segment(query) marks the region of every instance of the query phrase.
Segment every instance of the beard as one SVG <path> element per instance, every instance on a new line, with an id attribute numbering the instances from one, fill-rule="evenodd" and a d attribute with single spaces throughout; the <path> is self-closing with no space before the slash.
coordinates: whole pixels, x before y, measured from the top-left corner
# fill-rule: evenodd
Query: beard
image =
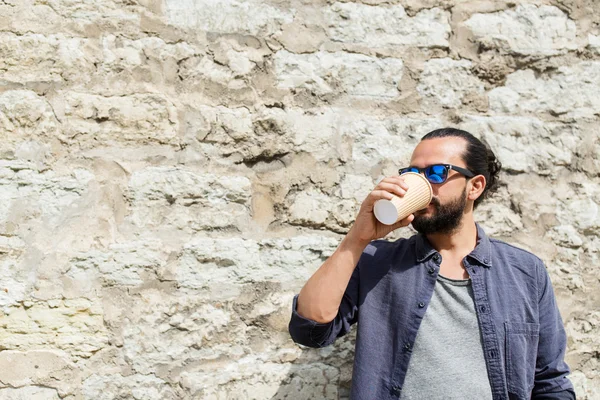
<path id="1" fill-rule="evenodd" d="M 432 216 L 425 216 L 416 211 L 412 225 L 415 230 L 420 233 L 425 235 L 432 234 L 450 234 L 457 230 L 460 226 L 462 221 L 462 217 L 467 203 L 467 194 L 465 189 L 460 197 L 447 204 L 441 204 L 437 198 L 433 198 L 431 203 L 433 204 L 435 209 Z"/>

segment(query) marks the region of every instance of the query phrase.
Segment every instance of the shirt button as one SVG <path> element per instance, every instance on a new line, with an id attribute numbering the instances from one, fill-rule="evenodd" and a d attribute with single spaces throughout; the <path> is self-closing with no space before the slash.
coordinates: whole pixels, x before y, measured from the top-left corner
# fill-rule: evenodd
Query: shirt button
<path id="1" fill-rule="evenodd" d="M 486 312 L 486 308 L 483 304 L 480 308 L 480 310 L 483 314 L 484 313 Z"/>
<path id="2" fill-rule="evenodd" d="M 406 352 L 410 350 L 411 346 L 409 343 L 406 343 L 403 347 L 404 351 Z"/>
<path id="3" fill-rule="evenodd" d="M 419 308 L 423 308 L 425 306 L 424 302 L 419 302 L 418 305 Z"/>
<path id="4" fill-rule="evenodd" d="M 439 254 L 435 254 L 433 258 L 436 263 L 439 264 L 441 260 L 441 256 Z"/>
<path id="5" fill-rule="evenodd" d="M 393 386 L 392 389 L 392 394 L 397 396 L 400 395 L 401 391 L 401 387 L 397 386 Z"/>
<path id="6" fill-rule="evenodd" d="M 428 272 L 430 275 L 434 274 L 435 271 L 434 268 L 429 268 Z"/>

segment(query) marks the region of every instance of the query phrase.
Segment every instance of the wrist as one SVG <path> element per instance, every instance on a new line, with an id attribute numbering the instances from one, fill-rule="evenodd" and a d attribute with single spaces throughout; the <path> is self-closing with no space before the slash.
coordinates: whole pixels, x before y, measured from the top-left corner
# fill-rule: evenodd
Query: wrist
<path id="1" fill-rule="evenodd" d="M 371 241 L 370 239 L 362 239 L 351 229 L 342 241 L 340 245 L 340 249 L 353 249 L 357 250 L 358 248 L 361 252 Z"/>

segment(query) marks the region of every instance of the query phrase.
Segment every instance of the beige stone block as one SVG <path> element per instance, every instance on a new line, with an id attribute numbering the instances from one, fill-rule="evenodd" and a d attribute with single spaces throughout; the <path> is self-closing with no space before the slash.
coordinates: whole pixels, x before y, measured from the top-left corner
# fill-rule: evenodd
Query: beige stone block
<path id="1" fill-rule="evenodd" d="M 490 110 L 496 114 L 514 114 L 525 115 L 545 113 L 568 120 L 575 118 L 591 118 L 600 111 L 600 100 L 596 94 L 597 88 L 600 84 L 600 62 L 594 61 L 583 61 L 577 64 L 561 66 L 549 76 L 543 75 L 537 76 L 533 70 L 529 69 L 517 71 L 508 76 L 505 86 L 493 89 L 489 93 Z"/>
<path id="2" fill-rule="evenodd" d="M 468 98 L 483 97 L 485 92 L 483 83 L 471 72 L 472 62 L 465 60 L 454 60 L 447 58 L 441 59 L 433 59 L 426 62 L 416 89 L 423 99 L 423 112 L 430 113 L 438 107 L 451 108 L 457 108 L 462 106 Z"/>
<path id="3" fill-rule="evenodd" d="M 196 1 L 192 0 L 167 0 L 164 4 L 164 12 L 168 22 L 173 25 L 186 29 L 192 29 L 223 33 L 236 32 L 258 35 L 269 35 L 280 29 L 281 24 L 291 22 L 294 14 L 292 10 L 278 8 L 257 0 L 248 1 L 228 0 L 223 1 L 207 0 Z"/>
<path id="4" fill-rule="evenodd" d="M 0 335 L 4 348 L 11 350 L 38 350 L 51 348 L 63 351 L 72 357 L 80 357 L 87 358 L 99 350 L 107 346 L 108 338 L 103 322 L 101 311 L 90 304 L 88 307 L 84 305 L 87 300 L 80 302 L 66 302 L 62 301 L 50 302 L 32 302 L 26 306 L 13 306 L 8 308 L 0 314 Z"/>
<path id="5" fill-rule="evenodd" d="M 58 134 L 59 125 L 51 106 L 45 98 L 36 94 L 35 92 L 27 90 L 10 90 L 0 93 L 0 126 L 5 133 L 8 140 L 12 145 L 10 149 L 14 149 L 12 146 L 25 138 L 33 138 L 40 139 L 54 137 Z M 3 147 L 8 147 L 7 143 L 3 143 Z"/>
<path id="6" fill-rule="evenodd" d="M 98 281 L 97 286 L 137 286 L 148 280 L 156 280 L 156 273 L 164 264 L 168 255 L 163 253 L 163 245 L 161 240 L 150 240 L 143 241 L 110 244 L 105 251 L 93 250 L 76 254 L 72 256 L 66 276 L 72 279 L 71 283 L 85 285 L 90 282 Z"/>
<path id="7" fill-rule="evenodd" d="M 483 116 L 469 115 L 464 117 L 460 127 L 485 140 L 491 147 L 502 164 L 505 170 L 517 172 L 534 172 L 542 174 L 555 173 L 560 168 L 564 168 L 571 165 L 580 142 L 580 133 L 575 125 L 550 123 L 534 117 L 514 116 Z"/>
<path id="8" fill-rule="evenodd" d="M 401 59 L 387 58 L 378 58 L 358 54 L 320 52 L 308 54 L 294 54 L 282 49 L 275 54 L 275 70 L 280 88 L 306 88 L 318 94 L 326 94 L 338 92 L 344 92 L 352 96 L 369 98 L 390 99 L 397 98 L 399 94 L 398 85 L 403 75 L 403 63 Z"/>
<path id="9" fill-rule="evenodd" d="M 130 397 L 134 399 L 161 400 L 174 400 L 179 399 L 174 389 L 169 386 L 167 382 L 157 377 L 150 375 L 134 374 L 125 376 L 118 374 L 99 374 L 95 373 L 86 378 L 82 385 L 82 394 L 84 399 L 105 400 L 112 400 L 115 396 Z"/>
<path id="10" fill-rule="evenodd" d="M 372 48 L 379 48 L 389 46 L 442 47 L 447 47 L 451 30 L 449 13 L 439 8 L 433 8 L 421 11 L 412 16 L 408 16 L 403 6 L 398 4 L 389 4 L 373 6 L 354 2 L 335 2 L 324 10 L 328 35 L 332 40 L 347 43 L 359 43 Z"/>
<path id="11" fill-rule="evenodd" d="M 515 8 L 487 14 L 474 14 L 464 23 L 473 33 L 476 42 L 486 49 L 497 49 L 503 52 L 521 55 L 543 56 L 554 55 L 578 48 L 577 27 L 575 21 L 571 20 L 568 15 L 556 7 L 546 5 L 520 4 Z"/>
<path id="12" fill-rule="evenodd" d="M 69 355 L 64 352 L 55 350 L 34 350 L 25 352 L 5 350 L 0 352 L 0 382 L 11 387 L 21 387 L 31 385 L 38 385 L 56 389 L 58 393 L 61 397 L 71 394 L 78 389 L 80 382 L 80 374 L 76 365 L 70 361 Z"/>
<path id="13" fill-rule="evenodd" d="M 106 97 L 97 95 L 75 92 L 64 92 L 61 97 L 54 100 L 55 103 L 61 103 L 60 107 L 63 111 L 61 118 L 65 123 L 63 130 L 69 143 L 84 148 L 94 147 L 101 143 L 108 145 L 115 143 L 140 143 L 167 144 L 176 142 L 179 128 L 179 123 L 176 108 L 172 102 L 164 96 L 159 94 L 143 94 L 128 96 Z"/>
<path id="14" fill-rule="evenodd" d="M 225 398 L 233 396 L 238 393 L 245 397 L 260 399 L 282 398 L 291 397 L 307 400 L 313 398 L 334 399 L 338 398 L 338 387 L 339 371 L 335 368 L 324 364 L 306 365 L 299 366 L 284 364 L 259 362 L 255 357 L 249 356 L 235 364 L 231 364 L 220 370 L 201 369 L 186 371 L 182 376 L 182 386 L 194 396 L 210 398 Z M 286 379 L 286 385 L 281 384 Z"/>
<path id="15" fill-rule="evenodd" d="M 305 225 L 305 224 L 317 226 L 322 225 L 328 219 L 332 206 L 333 199 L 325 194 L 313 189 L 311 189 L 298 193 L 290 207 L 290 222 Z"/>
<path id="16" fill-rule="evenodd" d="M 3 77 L 5 81 L 22 84 L 33 83 L 58 83 L 68 81 L 77 81 L 91 75 L 93 71 L 93 63 L 98 61 L 97 56 L 86 47 L 86 39 L 69 37 L 63 34 L 50 35 L 46 36 L 39 34 L 28 33 L 23 35 L 18 35 L 8 32 L 1 32 L 0 37 L 0 69 L 4 70 Z"/>
<path id="17" fill-rule="evenodd" d="M 34 386 L 26 386 L 28 387 L 14 388 L 0 388 L 0 397 L 4 400 L 59 400 L 60 398 L 56 390 L 51 388 Z"/>
<path id="18" fill-rule="evenodd" d="M 125 195 L 131 205 L 131 213 L 125 218 L 135 226 L 145 228 L 159 228 L 164 225 L 192 231 L 242 227 L 248 222 L 251 197 L 251 187 L 249 179 L 243 176 L 222 176 L 193 171 L 185 168 L 165 167 L 150 167 L 132 173 Z"/>
<path id="19" fill-rule="evenodd" d="M 28 0 L 20 1 L 15 4 L 6 4 L 0 5 L 0 25 L 2 31 L 6 31 L 18 33 L 22 35 L 30 33 L 43 34 L 47 34 L 58 33 L 63 28 L 64 20 L 54 9 L 46 4 L 37 4 L 33 1 Z"/>
<path id="20" fill-rule="evenodd" d="M 219 302 L 215 304 L 208 303 L 206 298 L 198 293 L 181 291 L 168 296 L 158 290 L 145 290 L 129 302 L 130 308 L 123 313 L 120 328 L 122 335 L 124 355 L 135 372 L 147 375 L 173 371 L 171 378 L 176 380 L 177 373 L 188 363 L 197 363 L 210 362 L 211 358 L 221 356 L 238 358 L 231 342 L 235 337 L 239 344 L 246 341 L 245 327 L 237 318 L 233 318 L 231 306 Z"/>

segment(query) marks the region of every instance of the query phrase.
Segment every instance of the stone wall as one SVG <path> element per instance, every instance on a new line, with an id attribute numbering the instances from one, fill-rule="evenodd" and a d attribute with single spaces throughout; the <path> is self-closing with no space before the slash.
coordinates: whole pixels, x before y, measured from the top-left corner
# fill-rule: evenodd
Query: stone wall
<path id="1" fill-rule="evenodd" d="M 335 399 L 348 397 L 353 357 L 354 333 L 319 351 L 294 345 L 287 331 L 292 297 L 335 248 L 350 226 L 362 200 L 380 177 L 397 173 L 422 135 L 437 127 L 454 126 L 468 129 L 491 143 L 505 167 L 501 191 L 478 209 L 477 218 L 491 235 L 531 250 L 543 258 L 551 274 L 569 338 L 567 360 L 580 399 L 600 399 L 600 159 L 600 3 L 594 0 L 486 1 L 437 0 L 85 0 L 0 0 L 0 399 Z M 406 228 L 390 238 L 413 234 Z"/>

